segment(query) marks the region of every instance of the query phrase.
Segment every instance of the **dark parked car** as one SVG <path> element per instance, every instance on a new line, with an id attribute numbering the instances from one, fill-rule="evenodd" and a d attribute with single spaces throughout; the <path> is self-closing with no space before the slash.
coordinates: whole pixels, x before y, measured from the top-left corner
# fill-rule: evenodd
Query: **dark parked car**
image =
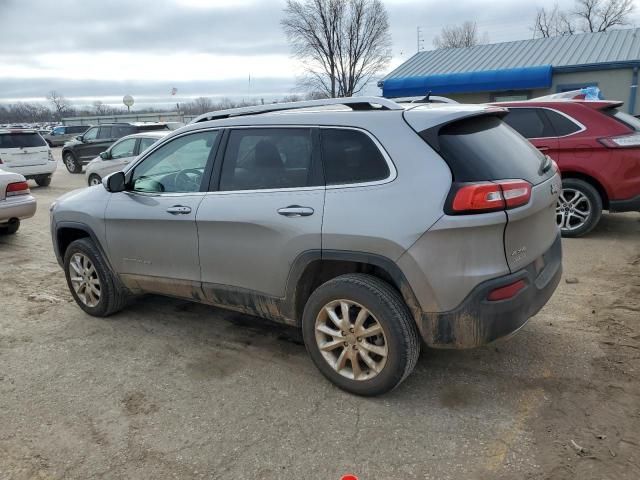
<path id="1" fill-rule="evenodd" d="M 62 157 L 66 167 L 70 173 L 81 173 L 83 165 L 87 164 L 102 152 L 106 150 L 116 141 L 124 136 L 145 131 L 158 130 L 172 130 L 171 126 L 166 123 L 111 123 L 90 127 L 83 134 L 68 142 L 63 146 Z"/>
<path id="2" fill-rule="evenodd" d="M 73 139 L 74 137 L 83 133 L 90 127 L 88 125 L 72 126 L 64 125 L 55 127 L 49 132 L 41 134 L 50 147 L 62 146 L 68 141 Z"/>

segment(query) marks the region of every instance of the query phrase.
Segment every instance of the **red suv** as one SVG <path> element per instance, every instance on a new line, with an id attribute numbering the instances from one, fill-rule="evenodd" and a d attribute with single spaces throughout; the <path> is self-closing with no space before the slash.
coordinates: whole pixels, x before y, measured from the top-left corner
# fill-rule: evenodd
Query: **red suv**
<path id="1" fill-rule="evenodd" d="M 623 102 L 574 100 L 516 101 L 495 104 L 508 108 L 509 112 L 504 120 L 542 152 L 548 155 L 558 163 L 563 179 L 563 191 L 557 206 L 557 219 L 564 237 L 579 237 L 589 232 L 597 225 L 603 209 L 613 212 L 640 211 L 640 120 L 619 110 Z"/>

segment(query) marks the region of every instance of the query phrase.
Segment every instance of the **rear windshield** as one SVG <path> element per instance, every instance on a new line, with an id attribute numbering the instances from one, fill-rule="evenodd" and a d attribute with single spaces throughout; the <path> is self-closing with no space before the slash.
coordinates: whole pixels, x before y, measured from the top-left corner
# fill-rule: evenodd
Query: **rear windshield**
<path id="1" fill-rule="evenodd" d="M 614 109 L 609 109 L 604 112 L 619 122 L 630 128 L 635 131 L 640 131 L 640 119 L 637 118 L 629 114 L 622 112 L 616 108 L 612 108 Z"/>
<path id="2" fill-rule="evenodd" d="M 448 164 L 456 182 L 471 182 L 510 179 L 524 179 L 535 185 L 545 180 L 553 175 L 552 169 L 542 174 L 542 167 L 545 163 L 545 157 L 534 147 L 498 117 L 494 116 L 484 116 L 465 119 L 442 127 L 438 135 L 438 145 L 432 145 L 440 154 Z M 430 137 L 425 131 L 420 135 L 426 140 Z"/>
<path id="3" fill-rule="evenodd" d="M 154 124 L 150 125 L 139 125 L 135 128 L 140 132 L 144 131 L 165 130 L 169 130 L 169 128 L 167 124 Z"/>
<path id="4" fill-rule="evenodd" d="M 0 134 L 0 149 L 21 148 L 38 147 L 42 147 L 47 145 L 44 139 L 38 133 L 9 133 L 7 134 Z"/>

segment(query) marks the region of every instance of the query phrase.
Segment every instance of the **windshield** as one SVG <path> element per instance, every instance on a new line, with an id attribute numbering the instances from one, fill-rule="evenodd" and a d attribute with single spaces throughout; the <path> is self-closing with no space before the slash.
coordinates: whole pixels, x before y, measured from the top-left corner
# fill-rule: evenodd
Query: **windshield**
<path id="1" fill-rule="evenodd" d="M 7 134 L 0 134 L 0 149 L 20 148 L 39 147 L 47 146 L 45 141 L 38 133 L 9 133 Z"/>

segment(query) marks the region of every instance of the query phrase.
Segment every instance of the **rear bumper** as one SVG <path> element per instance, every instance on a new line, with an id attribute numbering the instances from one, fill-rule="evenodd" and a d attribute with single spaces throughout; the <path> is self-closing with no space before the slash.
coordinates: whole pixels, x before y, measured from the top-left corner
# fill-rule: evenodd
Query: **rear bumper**
<path id="1" fill-rule="evenodd" d="M 609 200 L 609 212 L 621 212 L 640 211 L 640 195 L 629 199 L 621 200 Z"/>
<path id="2" fill-rule="evenodd" d="M 21 174 L 28 179 L 32 179 L 38 176 L 45 175 L 50 175 L 54 173 L 57 167 L 57 162 L 49 161 L 45 164 L 21 167 L 19 166 L 5 168 L 5 170 Z"/>
<path id="3" fill-rule="evenodd" d="M 6 223 L 10 220 L 16 218 L 20 220 L 33 217 L 36 211 L 37 206 L 36 199 L 30 195 L 21 195 L 14 198 L 10 197 L 7 199 L 0 201 L 0 224 Z"/>
<path id="4" fill-rule="evenodd" d="M 421 332 L 424 340 L 429 346 L 437 348 L 454 348 L 458 349 L 478 347 L 514 333 L 518 330 L 548 302 L 558 285 L 562 274 L 562 249 L 559 235 L 552 246 L 543 254 L 544 266 L 538 273 L 534 262 L 516 273 L 481 283 L 469 295 L 458 308 L 452 311 L 441 313 L 423 313 L 421 320 Z M 487 301 L 487 296 L 492 290 L 507 285 L 522 279 L 526 281 L 526 287 L 510 299 L 499 301 Z"/>

